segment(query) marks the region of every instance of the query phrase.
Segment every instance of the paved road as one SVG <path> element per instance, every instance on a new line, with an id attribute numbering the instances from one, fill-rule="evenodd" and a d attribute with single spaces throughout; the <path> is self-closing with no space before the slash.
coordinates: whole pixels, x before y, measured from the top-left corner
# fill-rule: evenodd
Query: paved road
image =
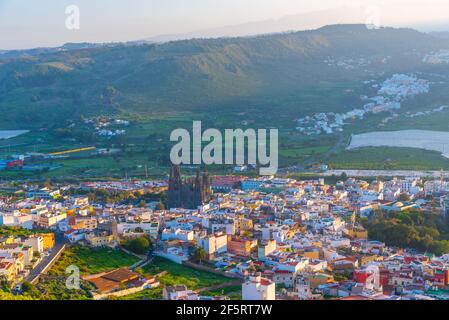
<path id="1" fill-rule="evenodd" d="M 404 170 L 353 170 L 349 169 L 347 170 L 330 170 L 326 172 L 317 174 L 320 176 L 333 176 L 331 175 L 339 176 L 344 173 L 351 177 L 378 177 L 382 176 L 389 177 L 420 177 L 424 178 L 427 177 L 435 178 L 439 179 L 443 173 L 443 177 L 449 177 L 449 171 L 426 171 Z"/>
<path id="2" fill-rule="evenodd" d="M 154 257 L 153 255 L 149 253 L 146 258 L 140 261 L 139 262 L 132 266 L 131 270 L 136 270 L 138 268 L 142 268 L 147 265 L 153 262 Z"/>
<path id="3" fill-rule="evenodd" d="M 44 257 L 40 263 L 32 270 L 31 270 L 29 275 L 25 278 L 25 281 L 33 282 L 46 268 L 51 262 L 65 244 L 65 243 L 62 238 L 56 237 L 56 242 L 49 256 L 44 256 Z"/>

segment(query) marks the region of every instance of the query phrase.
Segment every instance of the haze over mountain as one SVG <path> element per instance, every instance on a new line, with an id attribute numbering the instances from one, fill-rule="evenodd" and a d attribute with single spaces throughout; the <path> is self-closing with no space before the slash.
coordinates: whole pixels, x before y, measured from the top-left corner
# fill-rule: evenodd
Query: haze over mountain
<path id="1" fill-rule="evenodd" d="M 267 20 L 250 22 L 242 24 L 225 26 L 225 27 L 206 29 L 188 33 L 180 34 L 170 34 L 151 37 L 144 40 L 155 42 L 162 42 L 200 38 L 240 37 L 274 33 L 279 33 L 291 31 L 298 31 L 318 28 L 322 26 L 333 24 L 362 24 L 368 21 L 366 17 L 367 13 L 364 7 L 350 9 L 349 13 L 347 8 L 339 8 L 305 13 L 285 16 L 278 19 Z"/>
<path id="2" fill-rule="evenodd" d="M 395 17 L 386 16 L 378 7 L 362 7 L 343 7 L 284 16 L 278 19 L 255 21 L 242 24 L 233 25 L 217 28 L 205 29 L 194 32 L 175 34 L 165 34 L 146 38 L 145 41 L 156 42 L 163 42 L 201 38 L 240 37 L 296 31 L 300 31 L 316 29 L 326 25 L 343 24 L 363 24 L 372 25 L 372 27 L 388 26 L 395 27 L 403 27 L 407 26 L 425 32 L 438 32 L 449 31 L 449 23 L 446 21 L 422 21 L 410 24 L 401 21 Z"/>
<path id="3" fill-rule="evenodd" d="M 290 30 L 308 30 L 331 24 L 373 23 L 385 26 L 400 27 L 410 27 L 425 31 L 448 31 L 449 17 L 449 3 L 445 0 L 359 0 L 322 0 L 318 1 L 306 0 L 301 1 L 293 0 L 274 1 L 270 0 L 229 0 L 224 2 L 205 0 L 197 0 L 192 3 L 184 0 L 159 1 L 147 0 L 120 1 L 116 0 L 90 0 L 65 1 L 43 0 L 35 3 L 29 1 L 3 0 L 0 3 L 0 50 L 45 47 L 57 47 L 67 43 L 89 42 L 94 43 L 126 42 L 150 38 L 162 41 L 195 37 L 245 36 L 257 34 L 282 32 Z M 66 27 L 68 15 L 66 11 L 69 5 L 77 5 L 80 10 L 80 28 L 75 30 Z"/>

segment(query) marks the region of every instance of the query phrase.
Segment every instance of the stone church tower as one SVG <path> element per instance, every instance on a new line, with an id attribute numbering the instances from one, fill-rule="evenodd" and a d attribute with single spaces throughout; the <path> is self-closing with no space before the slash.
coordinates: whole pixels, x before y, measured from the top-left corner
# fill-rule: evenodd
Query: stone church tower
<path id="1" fill-rule="evenodd" d="M 202 172 L 198 170 L 195 177 L 185 180 L 182 179 L 179 166 L 172 166 L 170 173 L 168 195 L 168 209 L 175 208 L 195 209 L 209 202 L 212 194 L 209 175 L 205 170 Z"/>

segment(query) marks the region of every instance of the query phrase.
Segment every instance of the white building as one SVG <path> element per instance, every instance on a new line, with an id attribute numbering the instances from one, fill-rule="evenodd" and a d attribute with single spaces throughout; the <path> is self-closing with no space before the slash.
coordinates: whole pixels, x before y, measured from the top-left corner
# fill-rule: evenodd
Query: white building
<path id="1" fill-rule="evenodd" d="M 31 214 L 27 213 L 22 213 L 18 211 L 13 211 L 15 212 L 1 213 L 0 214 L 0 227 L 1 225 L 8 226 L 19 226 L 28 229 L 32 229 L 33 222 L 33 218 Z"/>
<path id="2" fill-rule="evenodd" d="M 161 240 L 163 241 L 172 240 L 189 241 L 193 241 L 194 239 L 194 232 L 192 231 L 177 229 L 164 229 L 162 233 Z"/>
<path id="3" fill-rule="evenodd" d="M 227 251 L 227 235 L 221 232 L 215 234 L 206 236 L 199 239 L 198 240 L 198 246 L 204 249 L 208 257 L 208 259 L 214 259 L 217 255 L 228 252 Z"/>
<path id="4" fill-rule="evenodd" d="M 432 195 L 436 193 L 449 193 L 449 182 L 445 181 L 437 180 L 433 180 L 435 181 L 429 181 L 425 182 L 424 187 L 424 191 L 426 196 L 428 195 Z"/>
<path id="5" fill-rule="evenodd" d="M 33 236 L 29 237 L 25 240 L 23 242 L 24 245 L 32 247 L 34 252 L 42 253 L 44 252 L 44 248 L 43 237 L 41 236 Z"/>
<path id="6" fill-rule="evenodd" d="M 258 245 L 258 258 L 261 259 L 265 259 L 265 258 L 276 250 L 277 246 L 276 240 L 267 240 L 269 241 L 264 241 Z"/>
<path id="7" fill-rule="evenodd" d="M 295 286 L 291 294 L 291 296 L 292 296 L 300 300 L 312 300 L 317 296 L 312 293 L 311 285 L 309 280 L 303 277 L 299 276 L 300 277 L 297 277 Z"/>
<path id="8" fill-rule="evenodd" d="M 46 188 L 41 188 L 43 189 L 36 190 L 32 190 L 28 191 L 27 196 L 28 198 L 33 199 L 39 199 L 52 200 L 57 198 L 60 197 L 60 191 L 58 190 L 50 190 Z"/>
<path id="9" fill-rule="evenodd" d="M 165 300 L 199 300 L 199 295 L 195 292 L 191 290 L 190 290 L 184 285 L 178 285 L 174 286 L 169 286 L 164 288 L 163 291 L 163 296 Z"/>
<path id="10" fill-rule="evenodd" d="M 267 279 L 261 277 L 260 273 L 253 276 L 249 277 L 249 280 L 242 284 L 242 300 L 276 300 L 275 291 L 275 283 Z"/>
<path id="11" fill-rule="evenodd" d="M 146 222 L 140 222 L 126 221 L 117 223 L 115 228 L 118 235 L 121 236 L 132 236 L 132 234 L 137 233 L 139 234 L 143 232 L 153 238 L 157 238 L 159 230 L 159 223 L 154 221 Z"/>

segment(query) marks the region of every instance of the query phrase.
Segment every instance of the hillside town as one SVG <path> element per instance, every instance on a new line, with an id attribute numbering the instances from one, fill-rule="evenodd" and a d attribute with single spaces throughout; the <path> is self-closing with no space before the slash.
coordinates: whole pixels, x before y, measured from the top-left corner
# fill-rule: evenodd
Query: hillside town
<path id="1" fill-rule="evenodd" d="M 435 65 L 444 64 L 448 64 L 449 62 L 449 50 L 443 49 L 436 52 L 432 52 L 428 54 L 423 58 L 423 62 L 426 63 Z"/>
<path id="2" fill-rule="evenodd" d="M 110 137 L 125 135 L 127 131 L 119 128 L 129 126 L 130 122 L 125 120 L 117 119 L 112 119 L 109 117 L 104 116 L 96 118 L 85 119 L 83 124 L 88 125 L 89 128 L 94 130 L 95 134 L 105 137 L 112 138 Z M 77 126 L 77 123 L 72 123 L 68 128 L 73 128 Z"/>
<path id="3" fill-rule="evenodd" d="M 364 81 L 364 85 L 368 85 L 377 90 L 377 95 L 373 97 L 363 96 L 361 98 L 365 103 L 362 108 L 357 108 L 344 113 L 337 113 L 333 112 L 323 113 L 317 113 L 313 115 L 304 117 L 297 120 L 297 130 L 301 133 L 308 136 L 326 134 L 331 134 L 344 131 L 344 127 L 349 121 L 355 119 L 362 120 L 368 115 L 389 112 L 393 118 L 398 116 L 397 112 L 401 107 L 401 103 L 405 100 L 414 96 L 430 92 L 430 83 L 428 80 L 420 79 L 413 75 L 401 74 L 394 74 L 392 77 L 379 84 L 374 80 L 370 80 Z M 443 107 L 430 111 L 429 114 L 442 111 L 447 107 Z M 420 116 L 425 114 L 418 113 L 413 116 Z"/>
<path id="4" fill-rule="evenodd" d="M 380 215 L 400 217 L 410 212 L 423 216 L 430 214 L 447 222 L 449 211 L 449 182 L 442 180 L 426 180 L 414 177 L 367 181 L 345 177 L 333 184 L 325 183 L 324 179 L 304 181 L 280 177 L 248 178 L 243 176 L 209 177 L 207 173 L 191 179 L 185 179 L 172 175 L 180 172 L 174 169 L 169 181 L 137 181 L 93 182 L 36 189 L 25 185 L 17 189 L 26 189 L 22 197 L 0 197 L 0 228 L 23 230 L 22 234 L 0 235 L 0 275 L 19 296 L 21 285 L 26 281 L 37 282 L 67 247 L 77 246 L 94 249 L 106 247 L 129 251 L 122 246 L 125 240 L 147 237 L 153 245 L 149 255 L 140 255 L 142 261 L 137 264 L 82 277 L 92 285 L 91 296 L 95 299 L 105 299 L 163 288 L 161 299 L 186 300 L 231 299 L 223 290 L 209 297 L 185 283 L 164 283 L 160 281 L 161 274 L 142 275 L 135 266 L 154 263 L 154 257 L 178 265 L 229 278 L 228 282 L 239 285 L 238 299 L 247 300 L 320 300 L 324 299 L 361 300 L 447 300 L 449 296 L 449 252 L 432 253 L 410 248 L 388 245 L 370 234 L 366 225 Z M 85 193 L 103 189 L 116 193 L 141 191 L 141 194 L 168 191 L 168 201 L 166 207 L 157 201 L 124 204 L 92 198 Z M 169 207 L 183 196 L 185 190 L 197 200 L 184 207 Z M 183 186 L 174 188 L 173 182 Z"/>

